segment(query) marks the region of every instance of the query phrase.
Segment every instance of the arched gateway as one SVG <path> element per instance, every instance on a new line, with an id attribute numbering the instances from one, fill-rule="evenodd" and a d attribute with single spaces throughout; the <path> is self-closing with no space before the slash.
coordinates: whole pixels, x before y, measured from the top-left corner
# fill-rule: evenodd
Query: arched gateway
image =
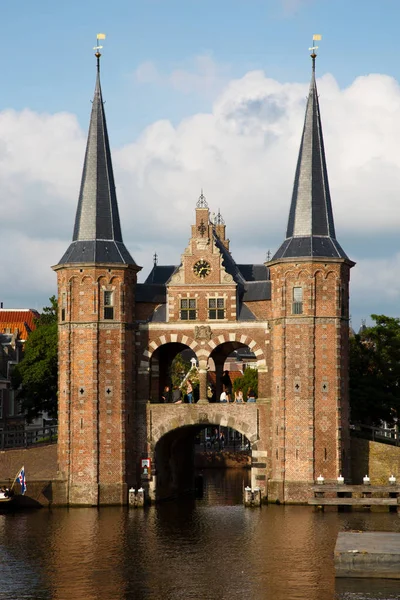
<path id="1" fill-rule="evenodd" d="M 72 243 L 55 269 L 59 280 L 59 470 L 67 504 L 126 504 L 128 487 L 144 485 L 153 497 L 161 496 L 157 481 L 169 479 L 165 466 L 174 447 L 184 443 L 187 450 L 194 431 L 207 425 L 226 425 L 244 434 L 252 443 L 253 484 L 261 487 L 263 496 L 282 501 L 307 501 L 311 485 L 319 474 L 334 481 L 340 472 L 347 476 L 349 464 L 348 409 L 348 290 L 350 269 L 352 265 L 336 240 L 324 152 L 313 59 L 313 72 L 285 242 L 269 262 L 262 264 L 237 264 L 232 256 L 221 213 L 212 218 L 203 193 L 197 203 L 189 243 L 176 267 L 155 264 L 144 283 L 137 284 L 138 267 L 123 243 L 99 75 L 99 53 L 98 70 L 84 168 Z M 256 404 L 209 404 L 207 394 L 209 370 L 214 367 L 217 386 L 227 357 L 246 346 L 255 360 L 258 374 L 258 396 Z M 169 361 L 186 347 L 192 353 L 198 367 L 200 397 L 197 405 L 150 404 L 159 391 L 153 380 L 158 368 L 158 386 L 169 377 Z M 142 459 L 154 459 L 152 472 L 143 473 L 140 468 Z"/>

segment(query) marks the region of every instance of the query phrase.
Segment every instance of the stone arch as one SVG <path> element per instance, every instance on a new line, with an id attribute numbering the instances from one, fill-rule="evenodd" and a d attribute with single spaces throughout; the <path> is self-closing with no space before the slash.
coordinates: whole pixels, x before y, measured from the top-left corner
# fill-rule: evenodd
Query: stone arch
<path id="1" fill-rule="evenodd" d="M 312 276 L 315 278 L 320 275 L 324 278 L 325 276 L 324 270 L 320 268 L 314 271 Z"/>
<path id="2" fill-rule="evenodd" d="M 312 274 L 309 269 L 302 268 L 297 272 L 296 277 L 297 280 L 301 280 L 302 278 L 306 279 L 310 279 L 312 276 Z"/>
<path id="3" fill-rule="evenodd" d="M 83 285 L 87 280 L 92 283 L 94 283 L 93 277 L 90 275 L 84 274 L 80 280 L 80 285 Z"/>
<path id="4" fill-rule="evenodd" d="M 266 366 L 266 359 L 265 354 L 263 350 L 259 344 L 251 337 L 244 334 L 233 332 L 223 333 L 213 337 L 208 343 L 208 345 L 211 349 L 209 355 L 218 345 L 228 342 L 236 342 L 248 346 L 253 352 L 257 358 L 257 366 L 258 368 Z"/>
<path id="5" fill-rule="evenodd" d="M 117 283 L 121 283 L 121 279 L 118 275 L 114 275 L 109 278 L 108 285 L 116 285 Z"/>
<path id="6" fill-rule="evenodd" d="M 166 435 L 174 431 L 178 431 L 182 428 L 187 427 L 202 427 L 217 426 L 230 427 L 247 437 L 254 449 L 258 449 L 254 446 L 259 440 L 257 429 L 257 419 L 256 410 L 250 412 L 248 418 L 241 416 L 236 416 L 230 415 L 228 420 L 226 413 L 217 408 L 206 407 L 206 410 L 196 411 L 180 410 L 178 414 L 168 414 L 164 413 L 159 423 L 154 414 L 152 421 L 152 434 L 150 442 L 152 452 L 154 452 L 157 443 Z"/>
<path id="7" fill-rule="evenodd" d="M 336 271 L 330 270 L 328 271 L 327 271 L 325 275 L 325 279 L 332 277 L 335 279 L 339 279 L 339 278 L 335 272 Z"/>
<path id="8" fill-rule="evenodd" d="M 149 366 L 150 361 L 153 354 L 160 346 L 170 343 L 179 343 L 183 345 L 187 346 L 192 349 L 194 353 L 198 356 L 200 348 L 199 344 L 192 338 L 184 334 L 180 333 L 172 333 L 166 332 L 166 333 L 153 340 L 149 342 L 148 346 L 144 351 L 141 358 L 141 366 L 144 367 Z"/>

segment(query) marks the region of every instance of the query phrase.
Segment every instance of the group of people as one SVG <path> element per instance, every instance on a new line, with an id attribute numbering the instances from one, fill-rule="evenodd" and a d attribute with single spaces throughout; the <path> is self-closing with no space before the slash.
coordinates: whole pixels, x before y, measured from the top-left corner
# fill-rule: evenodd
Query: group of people
<path id="1" fill-rule="evenodd" d="M 249 402 L 256 402 L 256 396 L 255 392 L 251 387 L 248 391 L 246 400 L 244 399 L 243 390 L 239 387 L 233 394 L 233 388 L 231 379 L 228 370 L 225 370 L 221 379 L 222 387 L 222 391 L 219 398 L 219 402 L 226 403 L 234 402 L 238 403 Z M 183 393 L 182 387 L 174 386 L 172 390 L 170 386 L 166 385 L 161 396 L 161 403 L 171 403 L 180 404 L 184 402 L 191 404 L 195 402 L 193 383 L 189 378 L 185 383 L 186 393 Z M 207 388 L 207 397 L 210 402 L 217 402 L 215 387 L 210 384 Z"/>
<path id="2" fill-rule="evenodd" d="M 243 403 L 244 401 L 243 391 L 242 388 L 238 388 L 233 395 L 232 388 L 232 383 L 230 378 L 229 371 L 225 370 L 222 377 L 221 381 L 223 386 L 219 401 L 222 402 L 228 402 Z M 253 389 L 251 387 L 247 393 L 246 402 L 256 402 L 256 395 Z"/>
<path id="3" fill-rule="evenodd" d="M 194 403 L 194 394 L 193 383 L 189 378 L 186 382 L 186 394 L 183 394 L 182 388 L 178 386 L 174 386 L 172 390 L 170 386 L 166 385 L 161 396 L 161 403 L 174 403 L 179 404 L 185 401 L 190 404 Z"/>
<path id="4" fill-rule="evenodd" d="M 14 494 L 13 490 L 7 487 L 1 487 L 0 490 L 0 497 L 5 498 L 9 498 L 13 496 Z"/>

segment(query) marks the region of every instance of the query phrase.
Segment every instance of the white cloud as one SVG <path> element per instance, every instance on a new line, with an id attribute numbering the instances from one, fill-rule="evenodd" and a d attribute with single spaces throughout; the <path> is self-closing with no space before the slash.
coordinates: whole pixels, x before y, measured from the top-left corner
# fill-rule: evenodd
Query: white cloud
<path id="1" fill-rule="evenodd" d="M 259 70 L 227 83 L 208 114 L 197 114 L 183 120 L 175 127 L 167 120 L 155 122 L 130 144 L 113 151 L 114 164 L 124 239 L 135 260 L 149 270 L 155 249 L 162 264 L 177 264 L 187 244 L 196 200 L 202 187 L 213 211 L 220 208 L 225 219 L 233 253 L 238 262 L 262 262 L 269 247 L 273 252 L 284 237 L 309 84 L 289 83 L 283 84 L 267 77 Z M 24 306 L 26 297 L 42 293 L 43 303 L 55 289 L 55 277 L 48 268 L 62 256 L 71 238 L 83 158 L 85 137 L 72 114 L 40 115 L 30 111 L 0 113 L 0 203 L 2 231 L 0 238 L 0 273 L 3 299 Z M 400 88 L 394 79 L 383 75 L 360 76 L 348 88 L 341 90 L 332 75 L 325 75 L 318 82 L 330 182 L 338 238 L 390 238 L 400 227 L 399 197 L 400 193 Z M 398 304 L 399 287 L 389 275 L 400 271 L 399 244 L 394 248 L 387 247 L 385 258 L 376 265 L 363 261 L 362 248 L 356 249 L 358 264 L 353 271 L 353 313 L 379 312 L 379 304 L 395 309 Z M 379 273 L 379 283 L 374 282 L 374 290 L 385 290 L 368 296 L 369 306 L 364 306 L 366 280 L 372 277 L 370 268 Z M 141 72 L 142 81 L 158 76 L 158 70 L 149 63 Z M 198 70 L 189 85 L 196 89 Z M 183 78 L 176 76 L 176 85 L 183 85 Z"/>

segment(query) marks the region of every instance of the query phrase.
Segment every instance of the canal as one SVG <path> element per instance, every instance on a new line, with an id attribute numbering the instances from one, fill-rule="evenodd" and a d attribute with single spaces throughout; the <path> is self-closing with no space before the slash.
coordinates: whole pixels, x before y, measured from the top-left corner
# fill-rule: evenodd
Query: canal
<path id="1" fill-rule="evenodd" d="M 204 498 L 195 500 L 188 498 L 144 510 L 130 510 L 123 508 L 41 510 L 33 513 L 0 515 L 0 600 L 70 600 L 236 600 L 378 600 L 400 598 L 400 581 L 363 581 L 341 580 L 335 587 L 333 552 L 337 531 L 350 529 L 365 530 L 400 531 L 400 520 L 397 514 L 385 512 L 368 514 L 363 512 L 343 513 L 332 512 L 318 513 L 307 507 L 264 506 L 260 509 L 244 509 L 242 505 L 242 487 L 246 482 L 247 472 L 238 470 L 207 470 L 205 474 Z"/>

